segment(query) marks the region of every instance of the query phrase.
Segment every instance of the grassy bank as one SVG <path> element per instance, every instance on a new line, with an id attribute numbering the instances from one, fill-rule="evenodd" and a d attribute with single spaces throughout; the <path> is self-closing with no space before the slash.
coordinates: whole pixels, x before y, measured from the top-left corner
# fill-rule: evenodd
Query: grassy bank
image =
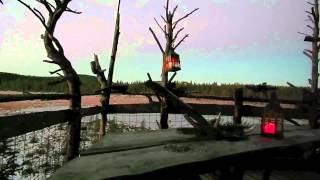
<path id="1" fill-rule="evenodd" d="M 59 77 L 46 77 L 28 76 L 9 73 L 4 73 L 0 72 L 0 90 L 6 90 L 28 92 L 32 91 L 35 92 L 52 92 L 67 93 L 68 89 L 66 82 L 61 84 L 53 86 L 49 86 L 48 83 L 62 79 Z M 227 96 L 232 96 L 235 89 L 242 87 L 245 87 L 245 85 L 239 84 L 222 84 L 218 85 L 216 82 L 210 83 L 200 84 L 192 82 L 177 82 L 177 87 L 185 89 L 189 91 L 195 92 L 200 95 Z M 99 85 L 97 81 L 96 77 L 87 75 L 79 75 L 82 83 L 81 89 L 83 93 L 92 93 L 99 89 Z M 278 94 L 280 98 L 287 99 L 301 99 L 301 89 L 296 89 L 288 87 L 280 86 L 278 89 Z M 119 82 L 115 82 L 118 84 L 129 84 L 129 92 L 135 93 L 148 92 L 152 92 L 147 88 L 146 88 L 142 81 L 137 81 L 129 83 Z M 263 94 L 255 94 L 248 89 L 244 88 L 244 96 L 248 97 L 253 96 L 259 97 L 263 97 Z"/>

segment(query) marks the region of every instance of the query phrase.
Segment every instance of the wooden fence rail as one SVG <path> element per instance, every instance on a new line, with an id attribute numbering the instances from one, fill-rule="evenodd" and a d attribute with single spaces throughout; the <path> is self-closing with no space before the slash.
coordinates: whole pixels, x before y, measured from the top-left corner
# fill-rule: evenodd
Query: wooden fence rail
<path id="1" fill-rule="evenodd" d="M 7 102 L 15 101 L 36 100 L 52 100 L 67 99 L 71 98 L 71 95 L 67 94 L 25 94 L 27 95 L 21 94 L 23 95 L 0 95 L 0 103 Z M 217 100 L 233 101 L 235 97 L 229 96 L 224 97 L 218 96 L 204 95 L 188 94 L 190 95 L 185 95 L 180 97 L 191 98 L 199 98 Z M 266 102 L 270 101 L 266 98 L 250 97 L 243 97 L 242 100 L 246 102 Z M 153 93 L 135 93 L 125 92 L 115 89 L 111 92 L 114 93 L 119 93 L 127 95 L 134 95 L 151 96 L 155 96 L 155 94 Z M 289 99 L 279 99 L 280 102 L 284 104 L 297 104 L 301 103 L 302 100 L 298 99 L 293 100 Z M 100 95 L 100 93 L 90 93 L 86 94 L 82 94 L 82 96 L 87 96 Z"/>
<path id="2" fill-rule="evenodd" d="M 58 111 L 50 111 L 38 112 L 5 116 L 0 116 L 0 137 L 8 138 L 18 136 L 30 132 L 38 130 L 54 125 L 66 122 L 68 122 L 68 118 L 72 112 L 69 110 L 60 110 Z M 143 113 L 160 113 L 160 103 L 153 103 L 151 104 L 138 104 L 116 105 L 110 105 L 108 108 L 108 114 L 122 114 L 126 113 L 130 114 Z M 203 104 L 190 104 L 193 108 L 201 114 L 206 115 L 216 115 L 220 113 L 226 116 L 234 116 L 234 105 Z M 263 111 L 263 107 L 259 107 L 247 105 L 244 105 L 242 109 L 242 116 L 251 117 L 260 117 Z M 294 109 L 284 108 L 284 115 L 289 118 L 303 119 L 307 118 L 304 112 L 298 109 Z M 101 113 L 101 107 L 98 106 L 94 107 L 83 108 L 81 111 L 82 116 L 88 116 L 95 115 Z M 169 113 L 176 114 L 181 114 L 178 107 L 175 109 L 171 109 Z"/>

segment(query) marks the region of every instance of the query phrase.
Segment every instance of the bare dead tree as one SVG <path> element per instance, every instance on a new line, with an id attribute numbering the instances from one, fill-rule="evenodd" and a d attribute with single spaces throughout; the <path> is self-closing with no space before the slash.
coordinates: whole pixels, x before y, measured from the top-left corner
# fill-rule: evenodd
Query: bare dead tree
<path id="1" fill-rule="evenodd" d="M 44 60 L 44 62 L 58 65 L 59 69 L 51 73 L 56 74 L 61 71 L 63 72 L 63 76 L 61 80 L 51 83 L 52 85 L 67 82 L 69 90 L 69 92 L 72 97 L 70 100 L 70 105 L 71 112 L 68 121 L 68 127 L 66 145 L 66 149 L 65 160 L 68 161 L 78 156 L 79 154 L 80 139 L 81 117 L 81 96 L 80 87 L 81 83 L 79 77 L 68 59 L 64 54 L 64 50 L 58 39 L 54 36 L 54 32 L 58 21 L 61 17 L 64 12 L 68 12 L 76 14 L 82 13 L 68 8 L 68 4 L 72 1 L 70 0 L 55 0 L 54 4 L 49 2 L 46 0 L 35 0 L 44 6 L 48 15 L 47 20 L 44 15 L 37 9 L 32 7 L 21 0 L 16 0 L 23 5 L 33 13 L 40 21 L 45 30 L 44 34 L 40 35 L 43 40 L 47 55 L 50 60 Z"/>
<path id="2" fill-rule="evenodd" d="M 309 82 L 311 86 L 311 91 L 315 96 L 315 98 L 318 94 L 318 82 L 319 72 L 318 74 L 319 52 L 320 47 L 319 43 L 320 39 L 319 34 L 319 2 L 318 0 L 314 0 L 313 4 L 310 2 L 306 2 L 311 5 L 311 11 L 306 11 L 307 14 L 308 12 L 308 19 L 305 21 L 309 21 L 313 24 L 311 25 L 307 25 L 307 27 L 311 29 L 313 33 L 314 34 L 310 35 L 303 33 L 299 33 L 306 35 L 304 41 L 311 42 L 312 44 L 312 50 L 306 49 L 302 52 L 311 60 L 312 66 L 312 70 L 311 79 L 309 79 Z"/>
<path id="3" fill-rule="evenodd" d="M 162 78 L 162 83 L 166 88 L 168 85 L 168 72 L 164 69 L 165 59 L 166 55 L 168 54 L 170 50 L 175 50 L 188 36 L 189 38 L 189 34 L 187 34 L 182 38 L 178 42 L 178 37 L 180 33 L 184 30 L 184 28 L 180 28 L 180 29 L 176 31 L 177 26 L 180 22 L 188 17 L 196 11 L 199 9 L 197 8 L 195 9 L 189 13 L 176 20 L 174 20 L 174 16 L 178 8 L 177 4 L 173 10 L 174 11 L 169 11 L 169 0 L 166 1 L 165 10 L 165 17 L 161 16 L 161 17 L 164 22 L 164 26 L 161 26 L 159 22 L 158 22 L 156 18 L 154 18 L 155 21 L 158 26 L 164 34 L 166 41 L 165 50 L 151 27 L 149 27 L 149 29 L 158 45 L 161 51 L 163 57 Z M 167 129 L 168 127 L 168 102 L 166 98 L 163 98 L 161 102 L 161 118 L 160 122 L 162 130 L 163 129 Z M 171 82 L 172 80 L 174 78 L 171 78 Z"/>
<path id="4" fill-rule="evenodd" d="M 105 129 L 107 122 L 107 108 L 109 104 L 111 92 L 113 78 L 113 74 L 116 57 L 117 50 L 120 33 L 120 6 L 121 0 L 118 1 L 117 15 L 116 19 L 114 37 L 113 41 L 113 45 L 110 62 L 109 66 L 108 77 L 106 80 L 104 73 L 104 70 L 101 70 L 97 54 L 96 56 L 95 54 L 95 60 L 91 62 L 91 68 L 93 73 L 97 75 L 98 81 L 100 84 L 101 88 L 100 93 L 101 91 L 101 96 L 100 100 L 102 107 L 102 114 L 101 112 L 102 118 L 100 124 L 99 136 L 100 140 L 105 134 Z"/>
<path id="5" fill-rule="evenodd" d="M 319 31 L 319 0 L 313 0 L 313 2 L 306 2 L 311 6 L 311 10 L 306 12 L 308 15 L 308 19 L 307 17 L 306 21 L 310 21 L 313 25 L 308 25 L 306 26 L 312 30 L 312 35 L 309 35 L 305 33 L 299 33 L 305 35 L 305 37 L 304 41 L 313 43 L 312 44 L 312 50 L 306 49 L 302 52 L 311 60 L 312 68 L 311 75 L 311 79 L 308 79 L 309 83 L 311 86 L 311 92 L 306 94 L 305 92 L 304 95 L 304 99 L 309 99 L 311 93 L 311 100 L 308 115 L 309 113 L 309 124 L 311 128 L 317 128 L 318 126 L 319 112 L 312 107 L 317 107 L 319 104 L 318 77 L 319 78 L 318 66 L 319 62 L 319 53 L 320 47 L 319 40 L 320 42 Z"/>
<path id="6" fill-rule="evenodd" d="M 94 55 L 94 61 L 91 62 L 91 69 L 94 74 L 96 74 L 98 82 L 99 82 L 101 90 L 100 101 L 102 107 L 102 111 L 101 113 L 102 119 L 100 120 L 99 139 L 101 139 L 105 134 L 105 128 L 107 120 L 107 112 L 106 114 L 107 106 L 107 97 L 106 93 L 107 85 L 107 80 L 104 74 L 104 71 L 106 70 L 102 70 L 99 61 L 98 57 L 95 53 Z"/>

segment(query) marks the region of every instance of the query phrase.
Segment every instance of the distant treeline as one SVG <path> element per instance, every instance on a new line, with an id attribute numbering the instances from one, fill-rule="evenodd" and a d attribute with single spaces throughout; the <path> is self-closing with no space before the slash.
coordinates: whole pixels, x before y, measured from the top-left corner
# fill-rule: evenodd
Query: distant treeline
<path id="1" fill-rule="evenodd" d="M 48 83 L 56 81 L 62 78 L 58 77 L 45 77 L 27 76 L 15 74 L 7 73 L 0 73 L 0 90 L 7 90 L 27 92 L 51 92 L 66 93 L 68 92 L 68 88 L 66 83 L 50 86 Z M 245 89 L 245 85 L 237 84 L 228 84 L 206 83 L 200 84 L 193 82 L 177 82 L 175 87 L 185 89 L 186 91 L 194 93 L 198 95 L 226 96 L 233 96 L 235 89 L 239 88 L 244 87 L 244 97 L 264 97 L 264 95 L 260 93 L 256 94 L 246 88 Z M 81 89 L 83 93 L 92 93 L 99 90 L 99 85 L 97 81 L 96 77 L 87 75 L 79 75 L 82 83 Z M 277 92 L 279 97 L 285 99 L 301 99 L 302 91 L 301 93 L 302 88 L 297 89 L 283 86 L 279 86 Z M 142 81 L 138 81 L 129 83 L 119 82 L 114 82 L 117 84 L 128 84 L 129 86 L 128 91 L 132 93 L 151 92 L 144 84 Z"/>

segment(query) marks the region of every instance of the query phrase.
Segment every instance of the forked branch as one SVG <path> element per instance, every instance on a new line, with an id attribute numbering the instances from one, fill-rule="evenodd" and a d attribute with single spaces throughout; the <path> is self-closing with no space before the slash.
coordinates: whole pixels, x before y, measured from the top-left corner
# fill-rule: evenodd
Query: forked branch
<path id="1" fill-rule="evenodd" d="M 192 14 L 200 8 L 197 8 L 195 9 L 189 13 L 184 16 L 173 23 L 174 27 L 173 25 L 173 29 L 175 29 L 178 23 Z"/>
<path id="2" fill-rule="evenodd" d="M 21 0 L 16 0 L 19 2 L 27 8 L 39 19 L 42 24 L 46 29 L 47 30 L 48 28 L 46 24 L 45 19 L 41 12 L 36 9 L 37 8 L 32 8 L 27 4 Z"/>
<path id="3" fill-rule="evenodd" d="M 176 46 L 173 47 L 174 51 L 188 36 L 189 38 L 189 34 L 186 34 L 179 42 Z"/>
<path id="4" fill-rule="evenodd" d="M 154 18 L 155 21 L 158 26 L 166 36 L 166 33 L 165 28 L 164 30 L 158 22 L 156 18 Z"/>

